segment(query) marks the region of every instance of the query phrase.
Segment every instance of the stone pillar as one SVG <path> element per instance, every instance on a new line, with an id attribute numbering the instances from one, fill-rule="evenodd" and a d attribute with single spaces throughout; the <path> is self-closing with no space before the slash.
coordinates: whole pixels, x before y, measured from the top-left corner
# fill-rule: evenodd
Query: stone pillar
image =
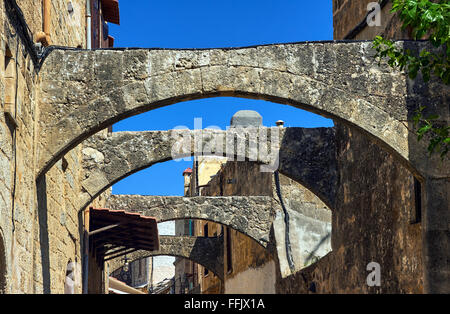
<path id="1" fill-rule="evenodd" d="M 425 181 L 423 189 L 424 195 L 422 215 L 422 223 L 424 275 L 424 293 L 450 293 L 450 218 L 450 212 L 449 208 L 450 200 L 450 178 L 432 178 L 428 177 Z"/>

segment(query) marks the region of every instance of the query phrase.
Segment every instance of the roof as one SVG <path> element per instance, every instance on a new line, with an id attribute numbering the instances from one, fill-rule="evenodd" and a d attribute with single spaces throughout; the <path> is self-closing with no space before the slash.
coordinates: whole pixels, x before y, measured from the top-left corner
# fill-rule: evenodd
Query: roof
<path id="1" fill-rule="evenodd" d="M 128 212 L 120 210 L 112 210 L 104 208 L 91 208 L 89 212 L 90 221 L 89 226 L 89 236 L 91 240 L 92 249 L 94 250 L 98 259 L 103 261 L 131 253 L 132 251 L 141 250 L 153 251 L 159 249 L 159 239 L 156 218 L 143 216 L 138 213 Z"/>
<path id="2" fill-rule="evenodd" d="M 120 20 L 119 5 L 118 0 L 101 0 L 102 10 L 103 16 L 105 20 L 105 21 L 109 22 L 120 25 Z"/>
<path id="3" fill-rule="evenodd" d="M 168 294 L 173 284 L 173 279 L 171 278 L 167 278 L 162 281 L 158 282 L 153 288 L 152 294 Z"/>

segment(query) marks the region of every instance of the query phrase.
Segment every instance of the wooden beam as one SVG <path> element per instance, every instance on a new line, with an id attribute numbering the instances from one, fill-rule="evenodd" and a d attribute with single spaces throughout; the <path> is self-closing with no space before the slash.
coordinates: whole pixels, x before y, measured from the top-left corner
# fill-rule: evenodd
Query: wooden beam
<path id="1" fill-rule="evenodd" d="M 125 251 L 116 255 L 110 256 L 104 259 L 105 262 L 112 259 L 128 254 L 129 254 L 135 251 L 140 250 L 138 249 L 135 248 L 131 249 L 129 251 Z"/>
<path id="2" fill-rule="evenodd" d="M 115 224 L 107 226 L 97 229 L 93 231 L 91 231 L 87 234 L 90 236 L 92 236 L 101 232 L 103 232 L 117 227 L 121 225 L 122 224 L 119 223 Z"/>
<path id="3" fill-rule="evenodd" d="M 126 247 L 122 247 L 118 246 L 115 248 L 119 248 L 118 249 L 111 251 L 113 252 L 107 252 L 110 250 L 106 250 L 106 252 L 104 254 L 105 257 L 114 255 L 118 253 L 132 249 L 133 249 L 135 248 Z"/>

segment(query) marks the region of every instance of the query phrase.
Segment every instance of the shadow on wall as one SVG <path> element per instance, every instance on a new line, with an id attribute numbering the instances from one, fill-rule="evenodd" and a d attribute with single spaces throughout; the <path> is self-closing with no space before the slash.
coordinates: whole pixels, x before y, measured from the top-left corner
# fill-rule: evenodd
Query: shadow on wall
<path id="1" fill-rule="evenodd" d="M 37 182 L 37 190 L 38 210 L 39 232 L 39 236 L 41 248 L 41 263 L 42 271 L 43 287 L 43 291 L 46 295 L 51 293 L 50 278 L 49 240 L 48 229 L 47 201 L 47 196 L 46 179 L 44 174 Z"/>
<path id="2" fill-rule="evenodd" d="M 327 235 L 323 237 L 313 250 L 310 253 L 309 251 L 309 255 L 306 257 L 304 265 L 305 267 L 315 263 L 319 261 L 323 256 L 318 255 L 318 253 L 317 253 L 322 246 L 325 245 L 329 245 L 329 241 L 331 236 L 331 233 L 328 233 Z"/>
<path id="3" fill-rule="evenodd" d="M 431 156 L 427 156 L 420 144 L 430 143 L 428 139 L 419 142 L 415 133 L 408 132 L 408 148 L 413 163 L 426 165 L 422 171 L 423 179 L 413 172 L 415 182 L 416 210 L 414 220 L 421 223 L 423 259 L 423 292 L 428 293 L 450 293 L 450 275 L 448 263 L 449 257 L 449 250 L 447 245 L 449 237 L 449 225 L 445 223 L 450 220 L 450 213 L 448 204 L 450 204 L 449 191 L 450 187 L 449 154 L 441 161 L 439 152 L 435 152 Z M 435 121 L 436 125 L 449 125 L 448 105 L 450 97 L 449 89 L 440 78 L 433 76 L 426 84 L 420 72 L 414 80 L 410 80 L 407 89 L 408 127 L 413 130 L 417 130 L 412 118 L 420 106 L 425 106 L 423 117 L 438 114 L 440 121 Z M 410 49 L 415 55 L 419 53 L 413 42 L 407 42 L 404 49 Z"/>

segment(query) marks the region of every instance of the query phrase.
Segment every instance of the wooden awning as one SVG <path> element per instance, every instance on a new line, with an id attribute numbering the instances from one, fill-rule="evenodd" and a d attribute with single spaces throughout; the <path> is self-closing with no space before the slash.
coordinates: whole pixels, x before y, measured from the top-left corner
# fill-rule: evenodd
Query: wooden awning
<path id="1" fill-rule="evenodd" d="M 89 233 L 90 249 L 94 252 L 98 262 L 102 262 L 111 259 L 139 250 L 155 251 L 159 249 L 159 239 L 156 218 L 143 216 L 137 213 L 126 212 L 119 210 L 113 210 L 102 208 L 89 208 Z"/>
<path id="2" fill-rule="evenodd" d="M 102 10 L 103 16 L 105 21 L 109 22 L 120 25 L 120 20 L 119 5 L 118 0 L 101 0 Z"/>

